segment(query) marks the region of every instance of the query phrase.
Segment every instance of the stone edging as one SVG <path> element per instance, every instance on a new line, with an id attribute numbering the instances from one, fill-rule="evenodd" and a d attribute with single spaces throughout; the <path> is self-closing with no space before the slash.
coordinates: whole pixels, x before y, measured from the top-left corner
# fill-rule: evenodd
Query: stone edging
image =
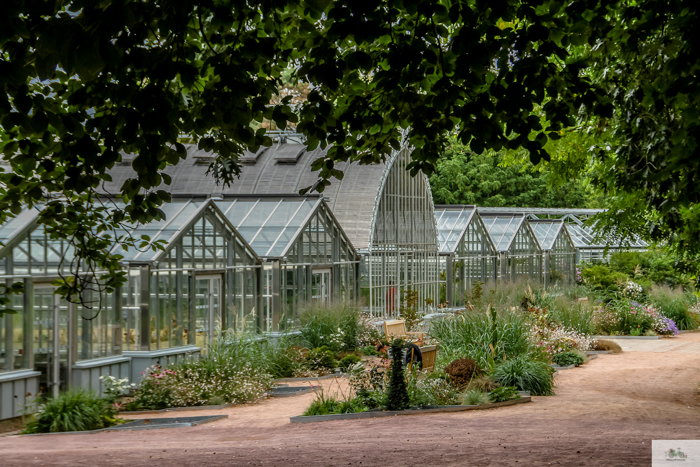
<path id="1" fill-rule="evenodd" d="M 335 377 L 339 377 L 343 374 L 339 373 L 333 373 L 318 377 L 294 378 L 283 378 L 275 379 L 274 382 L 276 383 L 299 382 L 311 382 L 320 380 L 329 379 Z"/>
<path id="2" fill-rule="evenodd" d="M 236 404 L 231 403 L 227 403 L 227 404 L 207 406 L 174 407 L 156 410 L 140 411 L 130 411 L 118 412 L 118 415 L 134 415 L 145 414 L 143 415 L 152 414 L 158 414 L 173 411 L 213 410 L 218 410 L 230 407 Z"/>
<path id="3" fill-rule="evenodd" d="M 618 336 L 592 336 L 593 339 L 611 340 L 626 339 L 650 340 L 657 340 L 662 338 L 662 336 L 635 336 L 622 335 Z"/>
<path id="4" fill-rule="evenodd" d="M 590 356 L 595 355 L 608 354 L 612 354 L 612 351 L 587 351 L 586 353 Z"/>
<path id="5" fill-rule="evenodd" d="M 463 406 L 447 406 L 437 407 L 433 406 L 428 408 L 411 409 L 400 411 L 384 411 L 364 412 L 345 414 L 340 414 L 309 416 L 300 416 L 290 417 L 290 423 L 307 423 L 328 421 L 341 420 L 363 419 L 370 418 L 388 417 L 408 415 L 417 415 L 429 413 L 459 412 L 473 410 L 481 410 L 501 407 L 525 403 L 531 401 L 531 396 L 528 394 L 518 399 L 481 405 Z"/>
<path id="6" fill-rule="evenodd" d="M 61 432 L 53 433 L 43 433 L 19 435 L 20 436 L 42 436 L 51 435 L 49 436 L 62 435 L 91 434 L 106 432 L 127 431 L 145 430 L 166 428 L 189 427 L 204 424 L 226 418 L 228 418 L 228 415 L 215 415 L 205 420 L 201 420 L 189 422 L 157 425 L 128 427 L 121 428 L 118 426 L 110 427 L 96 430 L 84 431 Z"/>
<path id="7" fill-rule="evenodd" d="M 281 393 L 275 394 L 273 390 L 269 395 L 274 398 L 278 398 L 291 397 L 299 395 L 306 394 L 319 390 L 321 388 L 318 386 L 310 386 L 301 390 L 288 393 Z"/>

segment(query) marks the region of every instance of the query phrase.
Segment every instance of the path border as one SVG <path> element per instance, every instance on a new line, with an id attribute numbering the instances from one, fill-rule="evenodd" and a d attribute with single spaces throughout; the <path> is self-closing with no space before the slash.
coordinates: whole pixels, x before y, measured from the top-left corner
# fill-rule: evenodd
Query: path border
<path id="1" fill-rule="evenodd" d="M 502 402 L 481 405 L 439 406 L 429 406 L 425 408 L 402 410 L 404 411 L 384 411 L 364 412 L 344 414 L 321 415 L 311 416 L 298 416 L 290 417 L 290 423 L 309 423 L 340 420 L 349 420 L 388 417 L 425 414 L 432 413 L 460 412 L 474 410 L 483 410 L 531 402 L 531 397 L 529 393 L 521 392 L 521 398 Z"/>

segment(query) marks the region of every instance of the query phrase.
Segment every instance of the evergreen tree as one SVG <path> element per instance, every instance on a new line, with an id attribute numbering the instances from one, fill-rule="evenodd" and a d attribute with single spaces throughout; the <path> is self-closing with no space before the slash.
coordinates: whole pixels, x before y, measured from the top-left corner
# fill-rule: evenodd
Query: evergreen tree
<path id="1" fill-rule="evenodd" d="M 404 410 L 409 408 L 409 397 L 408 390 L 403 369 L 403 352 L 404 344 L 401 339 L 395 339 L 391 346 L 392 360 L 390 378 L 387 397 L 387 410 L 393 411 L 398 410 Z"/>

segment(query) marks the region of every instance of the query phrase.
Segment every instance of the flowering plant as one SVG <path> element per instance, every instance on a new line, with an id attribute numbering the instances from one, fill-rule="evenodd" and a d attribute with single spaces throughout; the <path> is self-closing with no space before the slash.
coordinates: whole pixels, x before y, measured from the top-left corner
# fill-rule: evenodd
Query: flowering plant
<path id="1" fill-rule="evenodd" d="M 625 297 L 632 300 L 642 300 L 644 296 L 644 292 L 642 286 L 632 281 L 628 281 L 624 286 L 621 293 Z"/>
<path id="2" fill-rule="evenodd" d="M 98 377 L 102 384 L 104 396 L 108 399 L 114 401 L 120 396 L 124 395 L 136 387 L 136 385 L 129 382 L 129 378 L 118 379 L 110 375 L 108 376 L 105 375 Z"/>
<path id="3" fill-rule="evenodd" d="M 559 353 L 571 351 L 572 349 L 589 350 L 594 342 L 594 340 L 590 335 L 579 332 L 571 328 L 557 324 L 552 323 L 549 318 L 546 308 L 540 308 L 532 307 L 527 310 L 530 312 L 531 320 L 529 335 L 530 340 L 542 351 L 551 357 Z"/>

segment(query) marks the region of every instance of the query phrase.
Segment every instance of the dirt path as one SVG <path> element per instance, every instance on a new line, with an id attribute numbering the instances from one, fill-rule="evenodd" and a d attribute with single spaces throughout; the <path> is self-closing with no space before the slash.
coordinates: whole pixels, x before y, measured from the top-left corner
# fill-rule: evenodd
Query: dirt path
<path id="1" fill-rule="evenodd" d="M 677 338 L 643 342 L 618 341 L 626 351 L 618 355 L 603 355 L 578 369 L 562 371 L 557 377 L 557 395 L 553 397 L 535 397 L 532 403 L 492 410 L 445 414 L 291 425 L 287 417 L 300 414 L 313 398 L 311 394 L 281 399 L 269 399 L 260 404 L 217 411 L 177 412 L 178 416 L 227 413 L 230 418 L 198 427 L 86 435 L 0 437 L 0 466 L 44 465 L 49 466 L 139 466 L 143 465 L 222 466 L 256 465 L 273 466 L 301 465 L 308 466 L 408 466 L 457 465 L 462 466 L 545 465 L 650 465 L 651 439 L 700 439 L 700 406 L 696 390 L 700 379 L 700 334 L 685 334 Z"/>

